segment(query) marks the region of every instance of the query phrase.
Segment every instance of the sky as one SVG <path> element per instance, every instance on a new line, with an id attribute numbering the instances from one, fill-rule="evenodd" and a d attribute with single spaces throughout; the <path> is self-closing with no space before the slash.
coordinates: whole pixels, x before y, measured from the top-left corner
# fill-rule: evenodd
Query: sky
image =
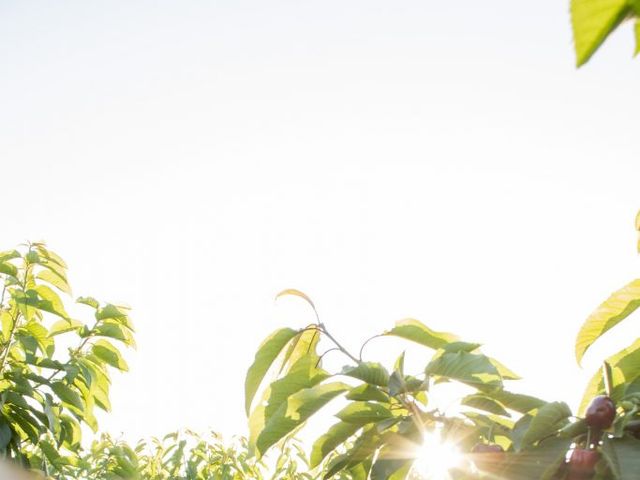
<path id="1" fill-rule="evenodd" d="M 303 327 L 314 315 L 299 298 L 273 299 L 284 288 L 297 288 L 312 297 L 327 328 L 351 350 L 406 316 L 484 344 L 484 349 L 525 378 L 509 388 L 577 406 L 587 380 L 605 357 L 630 343 L 639 325 L 635 317 L 594 346 L 579 369 L 572 354 L 575 337 L 583 320 L 610 293 L 638 275 L 633 219 L 640 206 L 640 146 L 637 141 L 639 62 L 632 59 L 631 25 L 624 25 L 583 69 L 575 69 L 567 2 L 541 0 L 529 5 L 511 1 L 313 1 L 299 0 L 46 2 L 4 0 L 0 5 L 0 190 L 4 204 L 0 229 L 1 249 L 40 238 L 67 260 L 73 293 L 131 305 L 139 349 L 126 353 L 131 372 L 113 377 L 113 413 L 100 417 L 101 428 L 134 439 L 185 427 L 216 430 L 228 435 L 246 433 L 243 393 L 244 375 L 261 340 L 279 326 Z M 404 349 L 417 370 L 428 363 L 429 351 L 380 338 L 368 346 L 365 358 L 391 362 Z M 334 368 L 347 361 L 336 355 L 326 360 Z"/>

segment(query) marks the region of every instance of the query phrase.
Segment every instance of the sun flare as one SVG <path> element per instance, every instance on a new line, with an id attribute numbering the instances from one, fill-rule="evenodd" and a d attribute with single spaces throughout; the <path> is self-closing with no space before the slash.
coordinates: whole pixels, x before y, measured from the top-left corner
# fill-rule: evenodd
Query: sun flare
<path id="1" fill-rule="evenodd" d="M 461 464 L 462 457 L 456 446 L 443 440 L 438 430 L 433 432 L 425 433 L 422 444 L 419 448 L 418 455 L 414 464 L 414 472 L 426 480 L 446 480 L 450 479 L 449 470 Z"/>

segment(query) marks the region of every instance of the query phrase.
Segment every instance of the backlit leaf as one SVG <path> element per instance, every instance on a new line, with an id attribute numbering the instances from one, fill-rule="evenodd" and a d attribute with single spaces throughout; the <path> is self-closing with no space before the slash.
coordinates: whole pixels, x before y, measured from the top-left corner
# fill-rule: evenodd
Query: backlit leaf
<path id="1" fill-rule="evenodd" d="M 434 349 L 444 348 L 448 343 L 457 342 L 457 337 L 449 333 L 443 332 L 437 332 L 429 328 L 418 320 L 412 319 L 404 319 L 396 323 L 395 327 L 385 333 L 385 335 L 397 336 L 420 344 L 428 347 Z"/>
<path id="2" fill-rule="evenodd" d="M 606 332 L 622 321 L 637 309 L 640 305 L 640 279 L 636 279 L 621 289 L 615 292 L 593 312 L 583 324 L 578 334 L 575 345 L 575 353 L 577 361 L 580 364 L 585 353 L 592 344 Z"/>
<path id="3" fill-rule="evenodd" d="M 311 468 L 317 467 L 327 455 L 331 452 L 338 446 L 343 443 L 357 432 L 361 428 L 360 425 L 351 423 L 339 422 L 331 427 L 328 431 L 316 440 L 313 445 L 311 453 L 310 464 Z"/>
<path id="4" fill-rule="evenodd" d="M 108 364 L 122 371 L 128 371 L 128 366 L 118 349 L 106 340 L 101 339 L 96 341 L 92 348 L 92 352 L 94 355 Z"/>
<path id="5" fill-rule="evenodd" d="M 391 418 L 393 414 L 389 409 L 378 403 L 370 402 L 357 401 L 350 403 L 339 412 L 335 416 L 344 422 L 362 425 L 377 422 Z"/>
<path id="6" fill-rule="evenodd" d="M 373 385 L 382 386 L 386 386 L 389 381 L 389 374 L 385 367 L 378 363 L 370 362 L 362 362 L 355 366 L 348 366 L 343 368 L 341 372 L 342 375 L 349 376 L 363 381 Z"/>
<path id="7" fill-rule="evenodd" d="M 580 66 L 587 62 L 610 34 L 624 19 L 630 10 L 629 3 L 625 0 L 571 0 L 571 14 L 577 65 Z"/>
<path id="8" fill-rule="evenodd" d="M 292 338 L 296 336 L 299 332 L 290 328 L 284 328 L 275 331 L 264 340 L 258 349 L 255 355 L 254 361 L 247 371 L 245 382 L 245 410 L 247 415 L 249 414 L 252 401 L 265 375 L 282 350 Z"/>
<path id="9" fill-rule="evenodd" d="M 301 390 L 292 395 L 283 403 L 275 414 L 269 418 L 263 431 L 259 434 L 256 444 L 258 450 L 263 454 L 273 445 L 287 435 L 335 397 L 348 390 L 349 386 L 340 382 L 319 385 Z"/>
<path id="10" fill-rule="evenodd" d="M 297 296 L 303 299 L 308 303 L 310 304 L 314 311 L 316 311 L 316 308 L 314 304 L 310 298 L 306 294 L 301 291 L 294 289 L 285 289 L 277 294 L 275 298 L 277 299 L 283 296 L 290 295 Z"/>
<path id="11" fill-rule="evenodd" d="M 464 352 L 457 353 L 444 353 L 433 360 L 428 364 L 425 371 L 427 375 L 434 375 L 462 382 L 474 386 L 480 385 L 485 386 L 502 387 L 502 379 L 496 368 L 491 362 L 489 358 L 484 355 Z"/>
<path id="12" fill-rule="evenodd" d="M 572 414 L 570 409 L 566 403 L 562 402 L 551 402 L 541 407 L 531 421 L 527 430 L 522 439 L 522 446 L 531 445 L 540 440 L 552 434 L 559 429 L 563 427 L 567 420 Z"/>

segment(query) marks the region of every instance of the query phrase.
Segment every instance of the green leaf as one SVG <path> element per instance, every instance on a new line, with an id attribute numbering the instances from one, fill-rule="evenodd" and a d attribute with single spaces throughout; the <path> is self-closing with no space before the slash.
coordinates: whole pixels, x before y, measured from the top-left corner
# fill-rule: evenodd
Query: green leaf
<path id="1" fill-rule="evenodd" d="M 531 445 L 540 440 L 554 433 L 565 425 L 567 420 L 572 414 L 570 409 L 566 403 L 562 402 L 551 402 L 541 407 L 531 421 L 529 427 L 523 437 L 522 442 L 523 446 Z"/>
<path id="2" fill-rule="evenodd" d="M 578 364 L 580 364 L 585 353 L 592 344 L 605 333 L 623 320 L 637 309 L 640 305 L 640 279 L 636 279 L 621 289 L 615 292 L 593 312 L 583 324 L 578 334 L 575 345 L 575 353 Z"/>
<path id="3" fill-rule="evenodd" d="M 38 272 L 35 277 L 48 283 L 59 289 L 61 291 L 70 295 L 72 292 L 67 280 L 66 276 L 63 275 L 56 271 L 48 269 L 46 269 Z"/>
<path id="4" fill-rule="evenodd" d="M 356 366 L 347 366 L 342 369 L 341 374 L 361 380 L 368 383 L 368 384 L 380 386 L 386 386 L 389 381 L 389 374 L 385 367 L 378 363 L 370 362 L 362 362 Z"/>
<path id="5" fill-rule="evenodd" d="M 11 332 L 13 328 L 14 322 L 14 318 L 9 311 L 5 310 L 0 310 L 0 322 L 2 330 L 2 337 L 5 342 L 9 340 Z"/>
<path id="6" fill-rule="evenodd" d="M 282 350 L 292 338 L 296 336 L 299 332 L 290 328 L 282 328 L 274 332 L 264 340 L 258 349 L 255 355 L 254 361 L 247 371 L 245 382 L 245 410 L 247 415 L 249 415 L 251 404 L 256 393 L 264 377 L 271 366 Z"/>
<path id="7" fill-rule="evenodd" d="M 77 303 L 84 304 L 93 307 L 94 309 L 98 309 L 99 307 L 99 303 L 95 298 L 91 297 L 78 297 L 76 300 Z"/>
<path id="8" fill-rule="evenodd" d="M 40 298 L 35 307 L 46 312 L 52 313 L 65 319 L 69 317 L 59 296 L 50 288 L 44 285 L 37 285 L 34 289 Z"/>
<path id="9" fill-rule="evenodd" d="M 571 15 L 574 38 L 577 66 L 581 66 L 588 61 L 605 40 L 625 18 L 630 10 L 627 0 L 571 0 Z"/>
<path id="10" fill-rule="evenodd" d="M 21 257 L 20 253 L 16 250 L 12 250 L 8 251 L 1 251 L 0 254 L 0 262 L 4 262 Z"/>
<path id="11" fill-rule="evenodd" d="M 125 345 L 135 347 L 135 342 L 134 337 L 129 329 L 123 325 L 114 322 L 109 320 L 105 320 L 93 329 L 93 335 L 98 336 L 102 336 L 118 340 L 124 343 Z"/>
<path id="12" fill-rule="evenodd" d="M 334 398 L 349 389 L 349 385 L 339 382 L 333 382 L 301 390 L 292 395 L 283 403 L 275 414 L 269 418 L 264 429 L 258 437 L 256 444 L 258 450 L 263 454 L 273 445 L 283 438 L 304 422 L 316 412 Z"/>
<path id="13" fill-rule="evenodd" d="M 85 407 L 85 405 L 80 396 L 76 391 L 69 387 L 66 383 L 59 381 L 55 381 L 50 383 L 50 387 L 60 400 L 66 404 L 70 406 L 75 407 L 77 413 L 82 413 Z"/>
<path id="14" fill-rule="evenodd" d="M 9 425 L 4 418 L 0 417 L 0 452 L 4 452 L 7 446 L 12 438 L 12 433 L 11 429 Z"/>
<path id="15" fill-rule="evenodd" d="M 62 319 L 55 322 L 52 326 L 49 332 L 49 337 L 52 337 L 56 335 L 66 333 L 70 331 L 76 330 L 83 327 L 85 325 L 81 322 L 70 318 L 68 319 Z"/>
<path id="16" fill-rule="evenodd" d="M 500 390 L 498 391 L 493 391 L 485 392 L 486 395 L 499 402 L 508 409 L 521 413 L 527 413 L 534 409 L 540 408 L 548 402 L 535 397 L 521 394 L 517 394 L 504 390 Z"/>
<path id="17" fill-rule="evenodd" d="M 640 457 L 638 453 L 640 450 L 640 441 L 630 437 L 619 438 L 608 438 L 606 435 L 603 440 L 602 452 L 614 475 L 617 480 L 634 480 L 638 478 L 638 472 L 640 472 Z"/>
<path id="18" fill-rule="evenodd" d="M 54 465 L 57 465 L 60 455 L 56 449 L 52 444 L 45 440 L 40 440 L 39 444 L 38 444 L 41 450 L 44 454 L 49 462 Z"/>
<path id="19" fill-rule="evenodd" d="M 294 289 L 285 289 L 277 294 L 275 298 L 277 299 L 283 296 L 290 295 L 297 296 L 303 299 L 313 308 L 314 312 L 316 311 L 316 308 L 314 304 L 310 298 L 306 294 L 301 291 Z"/>
<path id="20" fill-rule="evenodd" d="M 325 479 L 331 478 L 333 475 L 346 468 L 349 469 L 361 463 L 368 462 L 378 448 L 381 441 L 380 437 L 373 428 L 368 429 L 364 428 L 362 432 L 356 439 L 348 450 L 344 454 L 336 456 L 329 464 L 323 477 Z"/>
<path id="21" fill-rule="evenodd" d="M 359 425 L 351 423 L 339 422 L 331 427 L 329 430 L 315 441 L 312 448 L 310 460 L 311 469 L 317 467 L 327 455 L 333 451 L 340 445 L 346 441 L 358 431 L 361 427 Z"/>
<path id="22" fill-rule="evenodd" d="M 315 386 L 330 376 L 327 372 L 317 367 L 318 355 L 313 351 L 301 358 L 294 364 L 286 375 L 270 384 L 263 394 L 262 401 L 256 405 L 249 418 L 249 449 L 253 452 L 259 435 L 269 420 L 293 394 L 301 390 Z"/>
<path id="23" fill-rule="evenodd" d="M 45 259 L 49 263 L 53 263 L 62 268 L 62 269 L 66 269 L 67 265 L 61 257 L 51 250 L 47 249 L 43 243 L 37 243 L 39 244 L 34 244 L 35 248 L 39 255 Z"/>
<path id="24" fill-rule="evenodd" d="M 124 306 L 120 305 L 107 304 L 102 308 L 97 309 L 95 316 L 96 320 L 107 320 L 105 319 L 122 320 L 128 318 L 128 312 L 129 308 Z M 86 304 L 90 305 L 90 303 L 84 302 L 80 302 Z M 80 301 L 80 299 L 77 300 Z"/>
<path id="25" fill-rule="evenodd" d="M 318 343 L 320 339 L 320 332 L 317 328 L 302 329 L 289 343 L 278 373 L 279 376 L 283 371 L 287 370 L 301 358 L 312 351 L 316 351 Z"/>
<path id="26" fill-rule="evenodd" d="M 636 20 L 634 27 L 635 47 L 634 56 L 637 56 L 640 52 L 640 20 Z M 638 246 L 638 250 L 640 253 L 640 241 L 639 239 Z"/>
<path id="27" fill-rule="evenodd" d="M 92 352 L 94 355 L 108 364 L 122 371 L 128 371 L 128 366 L 126 362 L 123 358 L 119 350 L 108 341 L 101 339 L 96 341 L 92 348 Z"/>
<path id="28" fill-rule="evenodd" d="M 0 262 L 0 273 L 10 275 L 15 277 L 17 274 L 17 266 L 16 268 L 13 264 L 6 262 Z"/>
<path id="29" fill-rule="evenodd" d="M 427 375 L 435 375 L 459 381 L 472 386 L 479 386 L 502 387 L 502 380 L 497 369 L 485 355 L 462 352 L 456 353 L 444 353 L 433 360 L 428 364 L 425 371 Z"/>
<path id="30" fill-rule="evenodd" d="M 350 400 L 363 401 L 369 401 L 388 402 L 389 398 L 386 393 L 381 390 L 375 386 L 368 384 L 363 384 L 356 387 L 353 387 L 345 397 Z"/>
<path id="31" fill-rule="evenodd" d="M 510 415 L 504 407 L 497 401 L 484 395 L 478 394 L 472 394 L 462 398 L 461 404 L 470 407 L 489 412 L 498 415 L 510 417 Z"/>
<path id="32" fill-rule="evenodd" d="M 496 359 L 490 357 L 490 362 L 495 366 L 498 372 L 503 379 L 510 380 L 518 380 L 522 378 Z"/>
<path id="33" fill-rule="evenodd" d="M 481 347 L 481 344 L 475 343 L 471 343 L 460 341 L 455 341 L 457 342 L 450 343 L 441 348 L 445 351 L 452 353 L 456 353 L 460 351 L 467 352 L 471 353 Z"/>
<path id="34" fill-rule="evenodd" d="M 38 421 L 26 410 L 11 405 L 10 407 L 5 409 L 4 415 L 17 433 L 23 438 L 28 438 L 31 443 L 33 444 L 37 443 L 40 434 L 44 432 L 44 427 L 40 425 Z"/>
<path id="35" fill-rule="evenodd" d="M 379 403 L 358 401 L 350 403 L 339 412 L 335 416 L 344 422 L 360 425 L 377 422 L 391 418 L 393 414 L 390 410 Z"/>
<path id="36" fill-rule="evenodd" d="M 420 344 L 433 349 L 437 349 L 444 348 L 448 343 L 457 342 L 457 337 L 449 333 L 433 331 L 419 321 L 414 319 L 405 319 L 397 322 L 395 327 L 383 334 L 400 337 Z"/>

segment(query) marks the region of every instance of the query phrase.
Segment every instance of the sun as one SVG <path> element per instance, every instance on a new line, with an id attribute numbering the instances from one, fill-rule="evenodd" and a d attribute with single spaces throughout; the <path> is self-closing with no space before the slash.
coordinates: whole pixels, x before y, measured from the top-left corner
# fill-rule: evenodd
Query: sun
<path id="1" fill-rule="evenodd" d="M 426 432 L 423 438 L 423 442 L 418 451 L 416 459 L 413 466 L 413 472 L 426 480 L 450 480 L 449 470 L 461 464 L 462 460 L 462 456 L 456 446 L 443 440 L 438 429 L 432 432 Z"/>

